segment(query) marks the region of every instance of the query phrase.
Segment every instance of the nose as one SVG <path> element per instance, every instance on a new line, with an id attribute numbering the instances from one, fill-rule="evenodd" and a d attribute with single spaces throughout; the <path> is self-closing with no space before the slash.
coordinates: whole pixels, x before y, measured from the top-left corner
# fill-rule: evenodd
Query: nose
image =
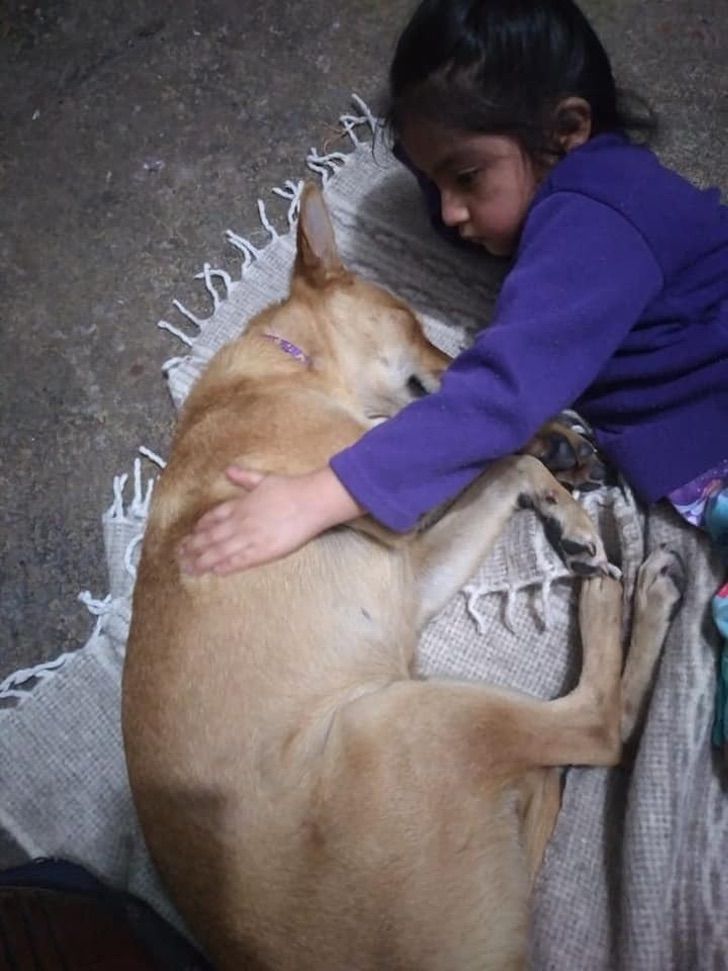
<path id="1" fill-rule="evenodd" d="M 441 191 L 441 217 L 444 224 L 449 227 L 456 227 L 465 223 L 468 218 L 468 211 L 467 207 L 456 194 L 447 189 Z"/>

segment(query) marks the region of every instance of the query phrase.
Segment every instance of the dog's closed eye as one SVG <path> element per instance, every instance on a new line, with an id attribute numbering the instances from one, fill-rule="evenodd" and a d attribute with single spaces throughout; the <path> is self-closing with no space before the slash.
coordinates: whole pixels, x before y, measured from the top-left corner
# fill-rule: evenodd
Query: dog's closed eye
<path id="1" fill-rule="evenodd" d="M 414 398 L 419 398 L 425 396 L 430 393 L 418 376 L 412 374 L 407 383 L 407 389 Z"/>

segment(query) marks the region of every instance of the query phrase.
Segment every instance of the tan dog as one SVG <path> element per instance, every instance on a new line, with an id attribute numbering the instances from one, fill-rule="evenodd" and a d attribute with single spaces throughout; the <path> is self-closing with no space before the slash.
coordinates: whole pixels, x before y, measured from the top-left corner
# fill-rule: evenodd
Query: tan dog
<path id="1" fill-rule="evenodd" d="M 398 299 L 343 269 L 321 196 L 311 188 L 304 196 L 298 234 L 299 251 L 289 299 L 254 319 L 245 335 L 219 353 L 191 393 L 182 415 L 168 466 L 156 488 L 138 576 L 123 690 L 124 739 L 133 794 L 149 849 L 175 902 L 219 969 L 286 971 L 461 971 L 524 966 L 529 889 L 560 806 L 558 767 L 570 763 L 610 765 L 620 757 L 620 585 L 607 575 L 603 548 L 587 516 L 537 459 L 524 455 L 499 462 L 460 497 L 438 522 L 402 538 L 366 520 L 331 531 L 280 562 L 225 578 L 181 576 L 176 547 L 206 508 L 233 493 L 222 472 L 231 461 L 259 470 L 298 473 L 318 467 L 382 416 L 391 415 L 423 389 L 434 389 L 446 360 L 425 338 L 413 314 Z M 471 575 L 516 507 L 526 504 L 539 511 L 564 556 L 582 573 L 601 574 L 583 582 L 580 614 L 585 656 L 579 685 L 569 696 L 548 703 L 482 684 L 413 680 L 409 672 L 420 630 Z M 668 574 L 671 558 L 663 553 L 640 580 L 644 596 L 656 600 L 635 627 L 632 656 L 653 663 L 677 594 Z"/>

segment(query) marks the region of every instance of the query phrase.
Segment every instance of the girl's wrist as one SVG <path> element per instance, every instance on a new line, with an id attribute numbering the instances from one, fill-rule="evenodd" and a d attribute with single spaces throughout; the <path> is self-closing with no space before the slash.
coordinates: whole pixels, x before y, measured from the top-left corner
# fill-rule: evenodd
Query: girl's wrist
<path id="1" fill-rule="evenodd" d="M 322 528 L 329 528 L 353 520 L 364 514 L 366 510 L 360 505 L 348 491 L 330 467 L 326 466 L 312 473 L 308 477 L 314 503 L 320 515 Z"/>

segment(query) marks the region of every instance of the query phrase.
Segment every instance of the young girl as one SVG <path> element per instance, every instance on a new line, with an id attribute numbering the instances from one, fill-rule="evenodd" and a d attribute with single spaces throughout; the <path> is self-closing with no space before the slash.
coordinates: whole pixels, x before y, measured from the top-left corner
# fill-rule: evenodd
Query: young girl
<path id="1" fill-rule="evenodd" d="M 446 372 L 440 392 L 416 401 L 315 472 L 297 477 L 266 476 L 232 467 L 227 474 L 244 492 L 205 515 L 181 551 L 187 571 L 225 574 L 284 556 L 327 528 L 368 513 L 396 532 L 412 529 L 423 514 L 459 493 L 493 460 L 516 451 L 552 416 L 572 404 L 591 424 L 600 447 L 647 503 L 666 497 L 695 524 L 702 526 L 706 507 L 717 535 L 728 504 L 728 210 L 720 204 L 717 190 L 701 191 L 663 167 L 648 149 L 632 143 L 628 133 L 650 128 L 649 121 L 626 113 L 620 105 L 608 57 L 588 22 L 571 0 L 423 0 L 399 41 L 391 69 L 389 122 L 398 155 L 415 172 L 447 232 L 494 255 L 513 259 L 491 324 Z M 715 740 L 723 745 L 728 731 L 728 655 L 726 651 Z"/>

